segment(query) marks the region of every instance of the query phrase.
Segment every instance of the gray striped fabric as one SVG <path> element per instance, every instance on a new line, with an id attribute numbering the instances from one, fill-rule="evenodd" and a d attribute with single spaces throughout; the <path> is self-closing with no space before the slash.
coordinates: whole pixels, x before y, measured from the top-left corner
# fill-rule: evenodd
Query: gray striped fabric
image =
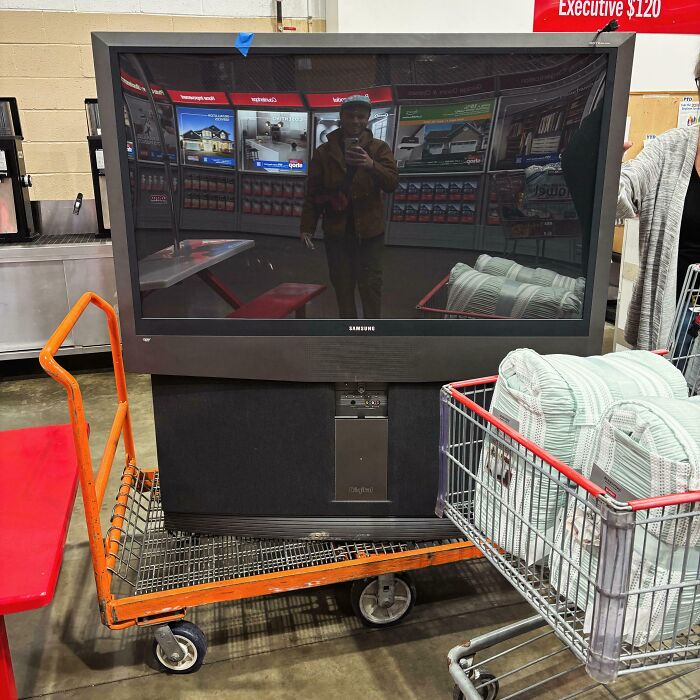
<path id="1" fill-rule="evenodd" d="M 629 590 L 643 590 L 655 587 L 670 586 L 668 590 L 632 594 L 627 597 L 623 641 L 636 647 L 672 637 L 676 629 L 682 632 L 700 621 L 700 598 L 695 585 L 681 586 L 686 581 L 696 581 L 700 570 L 700 548 L 678 549 L 663 543 L 651 535 L 638 534 L 634 540 L 629 585 Z M 585 612 L 584 629 L 590 633 L 600 546 L 600 531 L 595 526 L 590 512 L 580 501 L 572 501 L 567 512 L 561 511 L 554 542 L 564 556 L 553 550 L 550 559 L 550 582 L 555 591 Z"/>
<path id="2" fill-rule="evenodd" d="M 477 260 L 474 267 L 478 271 L 491 275 L 504 277 L 520 282 L 547 287 L 554 287 L 564 289 L 575 293 L 582 298 L 585 292 L 585 277 L 574 278 L 562 275 L 546 268 L 529 268 L 509 259 L 491 256 L 487 254 L 481 254 Z"/>
<path id="3" fill-rule="evenodd" d="M 464 263 L 457 263 L 451 271 L 448 288 L 447 310 L 501 316 L 513 318 L 580 318 L 582 313 L 582 300 L 576 293 L 567 290 L 524 283 L 479 272 Z M 448 314 L 445 318 L 460 318 L 457 316 Z"/>
<path id="4" fill-rule="evenodd" d="M 643 351 L 625 351 L 602 356 L 584 358 L 565 355 L 542 356 L 529 348 L 510 352 L 499 366 L 499 378 L 494 391 L 491 409 L 497 416 L 504 416 L 517 431 L 556 458 L 582 473 L 589 473 L 594 454 L 597 426 L 602 415 L 615 401 L 633 397 L 687 398 L 687 386 L 682 374 L 668 361 L 652 353 Z M 563 494 L 560 489 L 552 488 L 550 479 L 529 469 L 518 469 L 517 454 L 504 454 L 504 450 L 486 438 L 480 468 L 483 486 L 478 484 L 475 495 L 475 524 L 507 551 L 531 563 L 539 561 L 548 554 L 548 547 L 542 537 L 552 537 Z M 539 537 L 521 526 L 513 511 L 525 517 Z"/>
<path id="5" fill-rule="evenodd" d="M 634 288 L 624 337 L 633 347 L 652 350 L 666 345 L 671 329 L 676 301 L 676 273 L 678 253 L 678 241 L 685 197 L 698 148 L 698 125 L 670 130 L 647 144 L 636 158 L 623 164 L 618 195 L 617 214 L 618 218 L 631 218 L 640 215 L 640 272 Z"/>
<path id="6" fill-rule="evenodd" d="M 700 490 L 700 397 L 688 399 L 640 399 L 617 402 L 611 406 L 600 421 L 594 459 L 595 465 L 610 476 L 635 498 L 644 498 L 689 491 Z M 696 546 L 700 541 L 700 516 L 692 520 L 692 530 L 688 532 L 689 518 L 666 521 L 663 525 L 655 523 L 649 527 L 663 542 L 679 546 Z M 688 505 L 679 508 L 667 508 L 664 514 L 669 516 L 693 511 Z M 652 517 L 661 517 L 661 509 L 648 513 Z"/>
<path id="7" fill-rule="evenodd" d="M 636 499 L 700 489 L 700 398 L 689 399 L 650 398 L 620 401 L 611 405 L 600 421 L 594 459 L 594 464 Z M 700 517 L 687 517 L 698 510 L 691 505 L 639 512 L 639 520 L 653 520 L 665 516 L 681 516 L 636 528 L 631 573 L 630 589 L 681 584 L 698 580 L 700 561 Z M 567 513 L 560 514 L 554 545 L 563 552 L 564 556 L 553 550 L 550 559 L 551 583 L 559 593 L 586 611 L 589 620 L 594 596 L 593 587 L 583 586 L 579 571 L 567 561 L 570 557 L 594 581 L 598 569 L 600 533 L 581 504 L 571 503 Z M 681 630 L 700 621 L 700 600 L 694 584 L 683 588 L 631 596 L 627 599 L 624 641 L 638 646 L 672 636 L 676 626 Z"/>

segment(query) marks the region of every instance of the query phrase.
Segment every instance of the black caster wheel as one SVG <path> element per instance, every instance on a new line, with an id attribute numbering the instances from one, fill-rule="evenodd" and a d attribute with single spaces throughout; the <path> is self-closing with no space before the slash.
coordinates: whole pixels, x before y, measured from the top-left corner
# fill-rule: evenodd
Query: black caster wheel
<path id="1" fill-rule="evenodd" d="M 496 700 L 499 692 L 499 684 L 496 679 L 495 675 L 485 670 L 476 670 L 471 680 L 473 684 L 483 700 Z M 453 700 L 465 700 L 465 697 L 456 684 L 453 689 Z"/>
<path id="2" fill-rule="evenodd" d="M 185 621 L 177 621 L 169 624 L 173 637 L 184 653 L 183 657 L 178 660 L 171 659 L 156 638 L 153 642 L 153 656 L 160 670 L 172 674 L 186 674 L 195 672 L 202 666 L 207 649 L 207 642 L 204 633 L 193 623 Z"/>
<path id="3" fill-rule="evenodd" d="M 353 610 L 357 617 L 366 625 L 370 627 L 385 627 L 397 624 L 411 611 L 416 599 L 416 591 L 415 586 L 408 575 L 403 573 L 393 575 L 362 579 L 353 582 L 350 593 Z"/>

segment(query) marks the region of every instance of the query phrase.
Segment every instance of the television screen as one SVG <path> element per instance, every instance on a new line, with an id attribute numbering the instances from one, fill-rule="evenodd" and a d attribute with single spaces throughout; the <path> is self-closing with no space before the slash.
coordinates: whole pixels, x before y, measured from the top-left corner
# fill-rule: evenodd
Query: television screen
<path id="1" fill-rule="evenodd" d="M 424 173 L 459 172 L 472 172 L 483 171 L 494 111 L 496 103 L 495 99 L 484 99 L 454 104 L 430 104 L 415 106 L 402 106 L 400 110 L 396 151 L 397 164 L 402 171 Z"/>
<path id="2" fill-rule="evenodd" d="M 234 124 L 234 110 L 190 107 L 176 107 L 177 114 L 179 137 L 182 160 L 185 165 L 190 165 L 220 168 L 232 168 L 236 166 Z"/>
<path id="3" fill-rule="evenodd" d="M 389 106 L 372 108 L 367 125 L 375 138 L 388 142 L 393 142 L 393 132 L 394 108 Z M 322 143 L 326 143 L 329 134 L 340 127 L 340 115 L 339 110 L 333 111 L 321 111 L 313 113 L 314 133 L 314 148 L 318 148 Z"/>
<path id="4" fill-rule="evenodd" d="M 124 101 L 123 108 L 124 123 L 126 132 L 126 150 L 129 160 L 134 160 L 136 157 L 136 151 L 134 134 L 130 119 L 129 111 Z"/>
<path id="5" fill-rule="evenodd" d="M 129 121 L 133 129 L 135 137 L 137 159 L 142 162 L 150 162 L 161 163 L 166 152 L 172 162 L 177 162 L 177 154 L 175 124 L 172 106 L 166 104 L 156 103 L 155 110 L 148 101 L 126 93 L 124 97 L 130 117 Z M 158 130 L 157 124 L 159 121 L 162 128 L 162 137 Z M 127 142 L 127 153 L 129 149 L 130 142 Z"/>
<path id="6" fill-rule="evenodd" d="M 305 174 L 308 167 L 308 112 L 238 110 L 238 132 L 243 151 L 242 170 L 264 173 Z"/>
<path id="7" fill-rule="evenodd" d="M 357 332 L 434 337 L 494 329 L 506 334 L 505 325 L 547 321 L 586 333 L 598 250 L 606 146 L 610 127 L 615 69 L 606 50 L 591 50 L 585 41 L 576 48 L 538 51 L 531 48 L 492 50 L 305 53 L 300 50 L 243 55 L 174 49 L 167 53 L 119 53 L 121 71 L 137 78 L 115 85 L 116 94 L 127 106 L 128 125 L 116 123 L 121 154 L 135 140 L 137 157 L 123 173 L 125 200 L 138 215 L 126 218 L 136 321 L 145 332 L 245 336 L 345 335 Z M 360 125 L 359 142 L 372 153 L 360 166 L 349 161 L 342 141 L 326 137 L 340 128 L 351 134 L 338 109 L 309 99 L 312 95 L 371 94 L 381 87 L 381 96 Z"/>

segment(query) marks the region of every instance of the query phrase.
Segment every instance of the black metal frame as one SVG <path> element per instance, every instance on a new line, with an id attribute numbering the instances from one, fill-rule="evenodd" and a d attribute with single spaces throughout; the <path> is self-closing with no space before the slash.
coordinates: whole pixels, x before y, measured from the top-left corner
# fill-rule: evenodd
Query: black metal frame
<path id="1" fill-rule="evenodd" d="M 591 53 L 608 55 L 608 78 L 605 89 L 592 230 L 600 233 L 592 236 L 587 270 L 600 271 L 587 286 L 582 320 L 515 320 L 501 321 L 403 320 L 389 319 L 350 323 L 340 320 L 145 319 L 141 318 L 135 242 L 127 233 L 132 220 L 127 154 L 118 146 L 125 138 L 120 102 L 119 55 L 123 53 L 194 53 L 203 55 L 235 53 L 235 34 L 95 33 L 92 40 L 103 133 L 113 237 L 125 359 L 130 370 L 166 374 L 224 376 L 257 379 L 324 381 L 441 381 L 445 378 L 492 370 L 505 352 L 525 345 L 544 352 L 596 353 L 601 348 L 620 163 L 621 154 L 635 36 L 630 34 L 526 34 L 428 35 L 372 34 L 364 35 L 318 34 L 309 35 L 257 34 L 251 50 L 259 54 L 292 53 L 317 54 L 352 53 Z"/>
<path id="2" fill-rule="evenodd" d="M 104 171 L 100 173 L 100 169 L 97 164 L 96 153 L 99 150 L 103 150 L 102 135 L 93 135 L 88 133 L 87 137 L 94 197 L 96 210 L 98 230 L 96 236 L 98 238 L 109 238 L 111 234 L 111 230 L 104 225 L 104 214 L 102 204 L 100 176 L 105 176 Z M 97 99 L 93 98 L 85 98 L 85 105 L 92 104 L 97 104 Z"/>
<path id="3" fill-rule="evenodd" d="M 5 151 L 8 168 L 8 178 L 12 180 L 13 194 L 18 231 L 16 233 L 0 235 L 0 243 L 12 243 L 29 242 L 39 235 L 38 233 L 31 207 L 31 203 L 26 186 L 19 181 L 27 174 L 26 170 L 22 146 L 23 136 L 17 100 L 13 97 L 0 97 L 0 102 L 9 102 L 14 131 L 14 136 L 0 136 L 0 149 Z"/>

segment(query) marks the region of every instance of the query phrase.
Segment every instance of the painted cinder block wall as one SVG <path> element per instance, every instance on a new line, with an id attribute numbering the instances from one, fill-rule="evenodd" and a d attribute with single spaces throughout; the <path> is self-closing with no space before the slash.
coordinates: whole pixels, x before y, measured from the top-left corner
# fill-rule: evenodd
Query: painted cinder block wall
<path id="1" fill-rule="evenodd" d="M 33 176 L 32 200 L 65 200 L 74 198 L 79 191 L 89 198 L 93 197 L 88 151 L 84 99 L 96 96 L 90 34 L 94 31 L 229 32 L 249 31 L 270 32 L 276 29 L 275 2 L 267 0 L 0 0 L 0 95 L 17 97 L 21 113 L 27 169 Z M 321 0 L 283 0 L 285 26 L 295 26 L 297 31 L 325 31 L 325 3 Z"/>

